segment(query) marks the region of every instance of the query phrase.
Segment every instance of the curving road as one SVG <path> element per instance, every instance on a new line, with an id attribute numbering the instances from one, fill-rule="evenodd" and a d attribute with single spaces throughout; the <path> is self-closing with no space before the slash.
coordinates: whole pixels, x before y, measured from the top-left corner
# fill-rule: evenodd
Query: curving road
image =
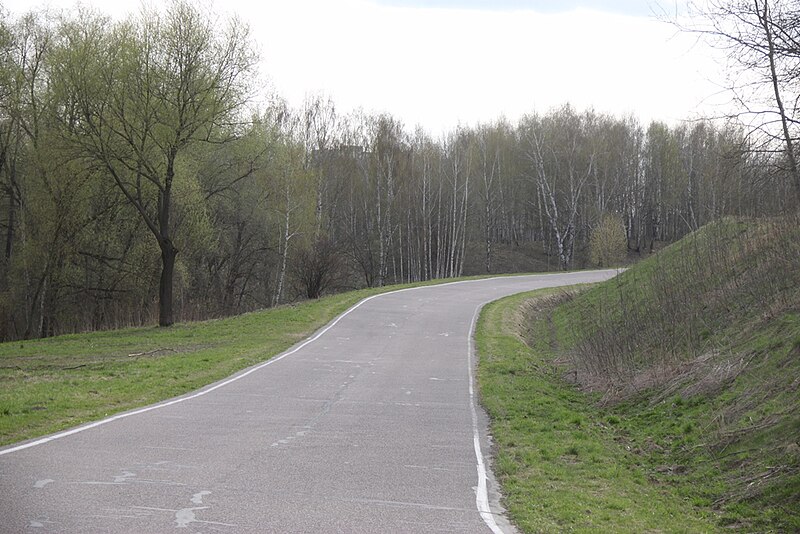
<path id="1" fill-rule="evenodd" d="M 510 530 L 498 510 L 491 480 L 487 481 L 484 455 L 489 451 L 485 417 L 473 392 L 471 332 L 478 309 L 488 301 L 525 290 L 603 280 L 614 276 L 615 270 L 511 277 L 445 284 L 385 294 L 362 301 L 313 337 L 278 357 L 190 395 L 37 440 L 0 449 L 0 532 L 161 532 L 187 529 L 193 532 L 393 532 L 501 532 Z"/>

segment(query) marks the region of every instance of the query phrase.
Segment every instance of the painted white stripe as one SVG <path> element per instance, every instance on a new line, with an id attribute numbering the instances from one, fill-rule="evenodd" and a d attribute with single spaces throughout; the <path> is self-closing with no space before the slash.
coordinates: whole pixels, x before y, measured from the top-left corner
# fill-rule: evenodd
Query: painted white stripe
<path id="1" fill-rule="evenodd" d="M 489 504 L 487 484 L 487 474 L 480 443 L 480 438 L 474 389 L 473 362 L 473 350 L 472 341 L 479 312 L 486 303 L 477 307 L 472 318 L 467 337 L 467 360 L 469 379 L 469 392 L 473 431 L 473 442 L 477 463 L 478 483 L 476 493 L 476 506 L 482 518 L 491 531 L 495 534 L 504 534 L 497 524 Z"/>
<path id="2" fill-rule="evenodd" d="M 378 294 L 363 299 L 347 310 L 321 330 L 314 335 L 293 348 L 271 359 L 212 386 L 200 390 L 195 393 L 161 403 L 119 414 L 81 426 L 8 448 L 0 450 L 0 456 L 37 446 L 82 432 L 122 419 L 174 405 L 200 397 L 226 386 L 298 352 L 303 348 L 317 340 L 336 325 L 345 317 L 364 304 L 376 298 L 397 293 L 444 286 L 484 282 L 492 280 L 506 279 L 511 277 L 497 277 L 460 281 L 401 289 Z M 581 271 L 572 273 L 549 273 L 530 275 L 524 275 L 520 277 L 537 277 L 562 276 L 572 274 L 580 276 L 594 271 Z M 470 366 L 470 395 L 473 396 Z M 482 464 L 482 456 L 479 455 L 479 464 Z"/>

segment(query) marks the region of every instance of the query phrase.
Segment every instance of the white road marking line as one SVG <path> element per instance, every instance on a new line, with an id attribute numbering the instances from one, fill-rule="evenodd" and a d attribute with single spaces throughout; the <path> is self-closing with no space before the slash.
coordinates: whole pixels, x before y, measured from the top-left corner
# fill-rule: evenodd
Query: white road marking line
<path id="1" fill-rule="evenodd" d="M 473 364 L 473 352 L 472 339 L 479 313 L 483 305 L 477 307 L 473 315 L 467 338 L 467 360 L 469 379 L 469 392 L 473 431 L 473 443 L 477 462 L 478 484 L 476 491 L 476 506 L 483 520 L 494 534 L 504 534 L 494 519 L 488 500 L 487 475 L 480 444 L 480 438 L 474 389 Z"/>

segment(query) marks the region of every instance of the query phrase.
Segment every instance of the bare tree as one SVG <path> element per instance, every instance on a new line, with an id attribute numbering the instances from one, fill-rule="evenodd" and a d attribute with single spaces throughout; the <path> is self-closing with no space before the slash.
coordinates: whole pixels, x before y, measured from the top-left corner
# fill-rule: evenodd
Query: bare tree
<path id="1" fill-rule="evenodd" d="M 578 217 L 585 185 L 594 171 L 595 153 L 592 143 L 590 127 L 595 116 L 591 114 L 578 115 L 568 106 L 543 118 L 530 116 L 523 126 L 523 134 L 527 141 L 526 151 L 533 168 L 531 174 L 542 197 L 543 209 L 554 237 L 561 269 L 572 268 Z"/>
<path id="2" fill-rule="evenodd" d="M 304 162 L 305 152 L 303 142 L 302 116 L 289 108 L 286 102 L 280 101 L 270 107 L 268 121 L 272 130 L 269 144 L 274 146 L 272 179 L 276 200 L 273 209 L 278 216 L 278 226 L 279 236 L 277 249 L 280 257 L 272 301 L 273 306 L 280 304 L 284 297 L 289 260 L 293 243 L 302 235 L 301 225 L 304 221 L 303 210 L 306 204 L 304 191 L 307 187 L 307 178 L 310 172 Z"/>
<path id="3" fill-rule="evenodd" d="M 315 189 L 315 228 L 314 233 L 315 239 L 320 239 L 322 235 L 326 196 L 333 157 L 335 153 L 334 147 L 339 143 L 336 137 L 338 130 L 337 117 L 334 102 L 329 98 L 324 100 L 320 95 L 307 100 L 302 111 L 303 124 L 301 133 L 305 150 L 305 167 L 310 170 L 313 166 Z"/>
<path id="4" fill-rule="evenodd" d="M 800 4 L 790 0 L 712 0 L 706 4 L 692 4 L 690 11 L 693 20 L 688 24 L 681 24 L 673 20 L 681 29 L 702 35 L 713 45 L 725 51 L 728 59 L 729 87 L 741 110 L 732 117 L 748 122 L 752 136 L 757 138 L 754 148 L 763 151 L 781 153 L 785 159 L 786 171 L 792 184 L 800 208 L 800 171 L 797 160 L 798 128 L 800 124 L 800 71 L 798 67 L 800 60 Z"/>
<path id="5" fill-rule="evenodd" d="M 340 284 L 343 274 L 343 258 L 335 243 L 325 239 L 315 241 L 311 246 L 300 248 L 294 256 L 292 269 L 298 287 L 307 298 L 312 299 L 319 298 L 327 290 L 334 289 Z"/>
<path id="6" fill-rule="evenodd" d="M 483 218 L 485 249 L 485 268 L 487 273 L 491 273 L 492 263 L 492 244 L 494 235 L 495 219 L 495 197 L 496 183 L 500 170 L 500 148 L 497 139 L 498 135 L 497 131 L 500 127 L 499 125 L 495 128 L 484 126 L 479 128 L 476 134 L 476 140 L 478 152 L 478 162 L 482 199 L 484 203 Z"/>

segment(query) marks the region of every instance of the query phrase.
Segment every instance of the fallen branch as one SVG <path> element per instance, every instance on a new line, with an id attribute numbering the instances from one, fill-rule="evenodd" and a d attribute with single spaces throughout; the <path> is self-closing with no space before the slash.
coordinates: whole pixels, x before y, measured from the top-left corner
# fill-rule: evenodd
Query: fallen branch
<path id="1" fill-rule="evenodd" d="M 159 352 L 164 352 L 168 351 L 177 353 L 178 352 L 174 349 L 170 348 L 159 348 L 148 351 L 137 353 L 132 353 L 127 356 L 132 357 L 137 357 L 141 356 L 150 355 Z"/>

